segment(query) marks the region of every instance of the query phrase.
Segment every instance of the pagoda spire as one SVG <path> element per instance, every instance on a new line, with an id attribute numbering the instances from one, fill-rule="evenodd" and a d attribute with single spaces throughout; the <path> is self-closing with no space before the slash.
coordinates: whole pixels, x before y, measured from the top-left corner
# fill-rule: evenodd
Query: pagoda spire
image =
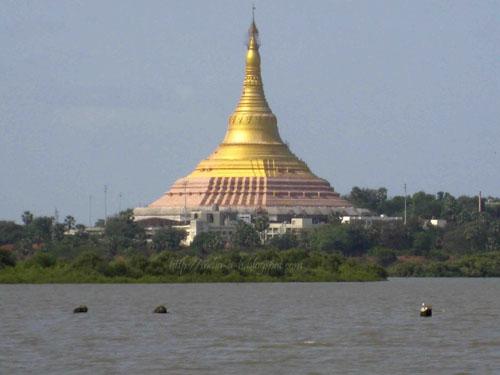
<path id="1" fill-rule="evenodd" d="M 272 112 L 268 104 L 265 96 L 261 74 L 261 60 L 259 50 L 260 45 L 259 40 L 259 32 L 253 16 L 248 33 L 245 73 L 241 97 L 234 111 L 229 118 L 227 131 L 223 143 L 226 144 L 239 144 L 244 143 L 249 144 L 283 144 L 279 134 L 276 117 Z"/>
<path id="2" fill-rule="evenodd" d="M 235 113 L 272 113 L 265 97 L 261 73 L 261 60 L 259 50 L 260 45 L 259 38 L 259 32 L 255 22 L 254 13 L 255 6 L 253 7 L 252 18 L 252 22 L 248 31 L 248 36 L 246 60 L 245 75 L 242 93 L 240 100 L 235 110 Z"/>

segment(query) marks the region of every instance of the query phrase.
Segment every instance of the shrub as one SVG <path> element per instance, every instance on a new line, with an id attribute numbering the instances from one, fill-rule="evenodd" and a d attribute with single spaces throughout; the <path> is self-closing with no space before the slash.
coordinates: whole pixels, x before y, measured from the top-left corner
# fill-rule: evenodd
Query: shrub
<path id="1" fill-rule="evenodd" d="M 224 248 L 225 242 L 221 235 L 216 232 L 203 232 L 196 235 L 191 245 L 191 248 L 201 255 L 204 256 Z"/>
<path id="2" fill-rule="evenodd" d="M 384 267 L 386 267 L 393 263 L 397 260 L 396 252 L 392 249 L 387 248 L 383 247 L 376 247 L 372 249 L 371 249 L 369 253 L 369 255 L 370 255 L 375 257 L 378 264 Z"/>
<path id="3" fill-rule="evenodd" d="M 5 268 L 3 267 L 9 266 L 14 267 L 16 264 L 16 259 L 13 253 L 9 250 L 0 248 L 0 269 Z"/>
<path id="4" fill-rule="evenodd" d="M 32 259 L 33 263 L 43 268 L 46 268 L 54 266 L 56 264 L 56 260 L 55 256 L 52 255 L 42 251 L 38 251 L 33 257 Z"/>
<path id="5" fill-rule="evenodd" d="M 120 257 L 110 262 L 109 263 L 105 269 L 105 275 L 108 276 L 112 277 L 117 276 L 128 276 L 129 274 L 129 268 L 127 264 L 123 258 Z"/>
<path id="6" fill-rule="evenodd" d="M 272 247 L 276 248 L 280 250 L 285 250 L 293 248 L 297 246 L 298 246 L 298 240 L 295 234 L 291 233 L 285 233 L 279 236 L 275 236 L 269 240 L 269 245 Z"/>
<path id="7" fill-rule="evenodd" d="M 97 253 L 93 251 L 85 251 L 78 256 L 73 262 L 72 265 L 73 268 L 78 269 L 94 270 L 99 271 L 97 270 L 102 270 L 105 264 L 103 257 Z"/>

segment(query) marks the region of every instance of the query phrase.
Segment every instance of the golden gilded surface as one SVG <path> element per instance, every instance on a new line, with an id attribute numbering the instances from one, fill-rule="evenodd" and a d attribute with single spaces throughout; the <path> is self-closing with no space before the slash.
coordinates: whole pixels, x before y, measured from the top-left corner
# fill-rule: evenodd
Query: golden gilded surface
<path id="1" fill-rule="evenodd" d="M 249 31 L 246 59 L 245 75 L 243 85 L 242 95 L 236 108 L 229 118 L 227 131 L 223 141 L 215 151 L 206 159 L 200 162 L 194 171 L 185 178 L 210 177 L 265 177 L 286 175 L 296 178 L 308 178 L 315 177 L 304 162 L 298 159 L 281 139 L 278 130 L 276 117 L 272 112 L 265 97 L 261 73 L 261 60 L 259 52 L 258 29 L 253 21 Z"/>
<path id="2" fill-rule="evenodd" d="M 351 205 L 347 202 L 341 199 L 328 182 L 314 175 L 305 163 L 294 155 L 280 137 L 275 116 L 272 112 L 265 97 L 261 74 L 261 58 L 259 52 L 258 29 L 253 21 L 249 33 L 242 93 L 234 112 L 229 116 L 226 134 L 223 141 L 209 157 L 201 161 L 191 174 L 176 181 L 166 193 L 145 208 L 135 208 L 134 216 L 144 218 L 174 216 L 189 209 L 197 209 L 218 207 L 239 210 L 258 209 L 265 208 L 269 212 L 304 215 L 325 215 Z"/>

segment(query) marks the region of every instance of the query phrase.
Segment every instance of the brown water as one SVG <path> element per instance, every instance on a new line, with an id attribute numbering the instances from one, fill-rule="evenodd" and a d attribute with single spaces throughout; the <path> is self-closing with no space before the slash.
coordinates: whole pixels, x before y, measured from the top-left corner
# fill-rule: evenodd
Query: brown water
<path id="1" fill-rule="evenodd" d="M 368 283 L 197 284 L 131 285 L 0 285 L 0 374 L 32 373 L 43 374 L 108 374 L 119 373 L 142 374 L 308 374 L 500 374 L 500 279 L 392 279 L 388 282 Z M 434 317 L 420 318 L 417 312 L 422 301 L 434 304 Z M 170 314 L 152 314 L 155 305 L 167 304 Z M 89 306 L 88 314 L 73 314 L 72 309 L 82 303 Z"/>

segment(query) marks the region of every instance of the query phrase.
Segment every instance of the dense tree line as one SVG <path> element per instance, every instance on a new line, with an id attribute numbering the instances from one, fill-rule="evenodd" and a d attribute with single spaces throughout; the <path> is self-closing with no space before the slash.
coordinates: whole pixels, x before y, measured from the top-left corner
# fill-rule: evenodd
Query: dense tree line
<path id="1" fill-rule="evenodd" d="M 395 225 L 385 234 L 379 232 L 382 237 L 376 239 L 379 245 L 388 247 L 397 250 L 407 250 L 406 253 L 417 255 L 428 255 L 433 251 L 439 251 L 449 256 L 454 255 L 472 254 L 488 251 L 495 251 L 500 249 L 500 200 L 490 198 L 490 205 L 484 197 L 481 201 L 481 212 L 479 212 L 479 197 L 461 196 L 457 198 L 448 193 L 440 192 L 434 195 L 423 192 L 418 192 L 407 198 L 408 225 Z M 384 214 L 388 216 L 404 216 L 404 196 L 398 196 L 388 199 L 386 188 L 372 189 L 362 189 L 355 186 L 347 198 L 357 207 L 368 207 L 378 214 Z M 447 221 L 446 227 L 442 229 L 431 227 L 426 221 L 435 218 L 443 219 Z"/>
<path id="2" fill-rule="evenodd" d="M 61 224 L 50 217 L 38 217 L 29 212 L 22 213 L 22 225 L 9 221 L 0 221 L 0 268 L 15 267 L 16 263 L 23 267 L 33 266 L 45 268 L 71 265 L 72 270 L 90 268 L 104 277 L 118 276 L 127 277 L 160 277 L 158 259 L 183 259 L 183 267 L 194 262 L 206 273 L 191 270 L 193 275 L 208 275 L 205 271 L 211 267 L 213 259 L 220 259 L 223 265 L 231 256 L 268 256 L 273 264 L 290 264 L 285 260 L 272 258 L 291 256 L 297 252 L 303 255 L 302 264 L 311 256 L 325 259 L 321 269 L 335 258 L 346 264 L 353 259 L 357 268 L 367 264 L 388 269 L 390 274 L 404 276 L 433 275 L 454 276 L 500 275 L 498 260 L 500 252 L 500 206 L 495 199 L 489 205 L 484 198 L 479 212 L 478 197 L 455 197 L 448 193 L 440 192 L 434 195 L 422 191 L 407 197 L 407 225 L 402 220 L 385 222 L 341 224 L 339 218 L 331 216 L 328 223 L 312 231 L 297 233 L 287 233 L 264 241 L 269 221 L 264 211 L 256 216 L 252 225 L 240 221 L 229 241 L 214 232 L 198 234 L 189 248 L 181 248 L 181 242 L 187 237 L 184 231 L 169 227 L 160 228 L 148 239 L 144 228 L 133 220 L 132 211 L 128 210 L 99 223 L 104 230 L 93 235 L 68 215 Z M 405 197 L 399 196 L 388 198 L 386 188 L 372 189 L 354 187 L 346 198 L 357 207 L 370 209 L 374 213 L 389 216 L 403 216 Z M 443 228 L 434 227 L 427 222 L 433 218 L 446 219 L 448 224 Z M 245 275 L 245 267 L 235 266 L 225 276 Z M 270 275 L 259 271 L 251 277 L 291 277 L 291 273 Z M 330 268 L 330 279 L 342 278 Z M 380 274 L 372 269 L 372 276 Z"/>
<path id="3" fill-rule="evenodd" d="M 296 249 L 280 251 L 262 249 L 254 252 L 242 252 L 238 251 L 213 253 L 205 257 L 183 252 L 164 251 L 155 253 L 149 256 L 140 253 L 109 258 L 94 250 L 84 251 L 71 260 L 56 259 L 51 253 L 38 252 L 30 258 L 15 265 L 5 265 L 3 270 L 0 270 L 0 283 L 40 283 L 63 282 L 67 283 L 96 282 L 200 282 L 231 281 L 369 281 L 384 280 L 388 274 L 382 267 L 362 259 L 345 258 L 337 254 Z"/>
<path id="4" fill-rule="evenodd" d="M 322 252 L 266 246 L 262 246 L 259 233 L 253 225 L 238 221 L 236 230 L 229 242 L 215 232 L 203 233 L 196 237 L 189 248 L 182 248 L 181 243 L 186 237 L 185 231 L 169 227 L 157 229 L 148 242 L 144 228 L 132 219 L 132 210 L 127 210 L 98 224 L 104 226 L 98 234 L 90 234 L 83 226 L 75 224 L 74 219 L 67 217 L 61 225 L 49 217 L 35 217 L 29 212 L 23 213 L 23 226 L 10 222 L 0 222 L 1 245 L 0 255 L 0 282 L 151 282 L 186 281 L 266 281 L 283 280 L 296 281 L 381 280 L 387 276 L 383 268 L 365 260 L 348 259 L 335 252 Z"/>

